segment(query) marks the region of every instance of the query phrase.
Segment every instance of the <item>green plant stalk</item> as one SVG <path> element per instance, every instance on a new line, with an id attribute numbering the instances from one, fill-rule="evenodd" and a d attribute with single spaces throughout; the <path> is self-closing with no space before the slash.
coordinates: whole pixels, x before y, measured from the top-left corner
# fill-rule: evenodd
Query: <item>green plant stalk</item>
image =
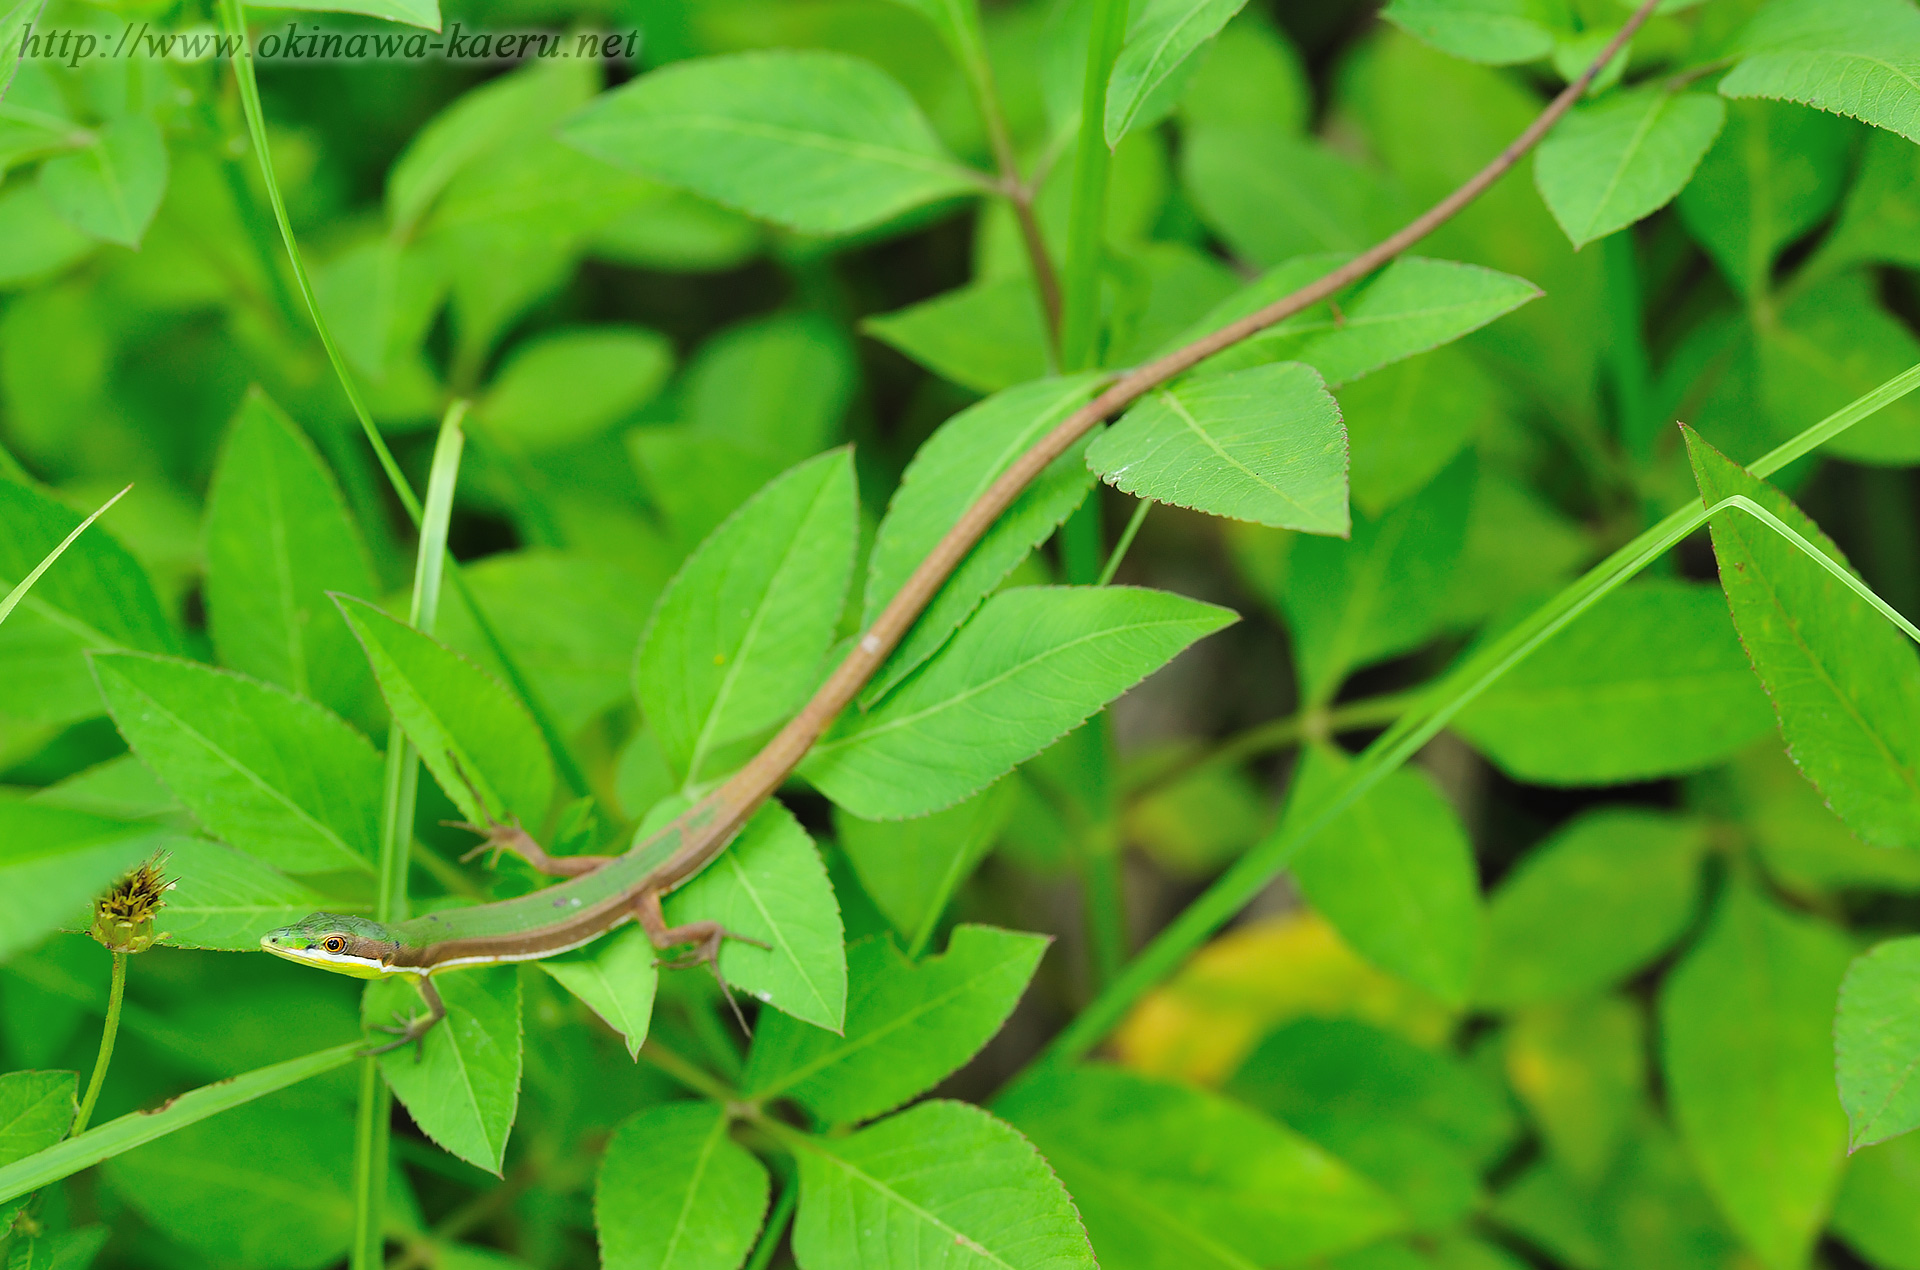
<path id="1" fill-rule="evenodd" d="M 1030 264 L 1037 298 L 1043 312 L 1049 366 L 1058 367 L 1062 299 L 1058 280 L 1033 209 L 1032 190 L 1023 182 L 985 43 L 976 0 L 951 0 L 947 10 L 952 21 L 942 29 L 951 36 L 949 47 L 959 62 L 985 128 L 1004 194 L 1015 217 Z"/>
<path id="2" fill-rule="evenodd" d="M 1609 326 L 1605 355 L 1615 399 L 1617 437 L 1638 466 L 1650 462 L 1660 423 L 1652 408 L 1652 376 L 1643 333 L 1643 305 L 1631 227 L 1610 234 L 1598 243 L 1604 273 L 1606 306 Z"/>
<path id="3" fill-rule="evenodd" d="M 355 1224 L 351 1253 L 352 1270 L 379 1270 L 384 1261 L 384 1208 L 390 1152 L 391 1094 L 379 1073 L 377 1058 L 363 1058 L 356 1118 L 354 1169 Z M 437 438 L 423 515 L 408 621 L 425 635 L 436 625 L 453 501 L 464 444 L 462 427 L 467 404 L 457 401 L 447 412 Z M 386 754 L 376 919 L 384 923 L 407 917 L 407 885 L 419 779 L 418 754 L 397 722 L 390 726 Z"/>
<path id="4" fill-rule="evenodd" d="M 755 1248 L 744 1265 L 742 1270 L 767 1270 L 792 1219 L 797 1203 L 799 1187 L 797 1176 L 783 1187 L 767 1219 Z"/>
<path id="5" fill-rule="evenodd" d="M 111 981 L 101 1040 L 94 1067 L 86 1093 L 77 1112 L 68 1137 L 76 1137 L 85 1131 L 97 1102 L 114 1051 L 124 997 L 129 953 L 116 948 L 112 953 Z"/>
<path id="6" fill-rule="evenodd" d="M 158 1108 L 129 1113 L 18 1161 L 0 1167 L 0 1203 L 38 1189 L 85 1168 L 277 1090 L 344 1066 L 356 1058 L 364 1042 L 357 1040 L 197 1088 L 167 1101 Z"/>
<path id="7" fill-rule="evenodd" d="M 1316 711 L 1311 709 L 1250 727 L 1194 758 L 1149 775 L 1125 793 L 1138 799 L 1208 768 L 1239 762 L 1266 752 L 1287 748 L 1308 737 L 1326 737 L 1390 724 L 1420 699 L 1425 691 L 1423 687 L 1344 703 Z"/>
<path id="8" fill-rule="evenodd" d="M 321 310 L 296 239 L 276 177 L 266 136 L 265 120 L 245 33 L 244 0 L 220 0 L 221 21 L 237 45 L 233 62 L 244 113 L 270 203 L 301 294 L 336 377 L 393 490 L 416 527 L 422 522 L 421 504 L 367 410 Z M 486 643 L 541 733 L 565 782 L 577 797 L 590 794 L 590 786 L 549 711 L 472 592 L 457 563 L 447 571 Z"/>
<path id="9" fill-rule="evenodd" d="M 1124 42 L 1129 6 L 1127 0 L 1093 0 L 1071 197 L 1064 273 L 1061 360 L 1062 369 L 1071 373 L 1094 363 L 1104 246 L 1107 192 L 1111 153 L 1106 143 L 1104 125 L 1107 85 Z"/>
<path id="10" fill-rule="evenodd" d="M 1112 550 L 1094 585 L 1105 586 L 1111 583 L 1140 529 L 1153 503 L 1150 499 L 1143 498 L 1138 500 L 1137 506 Z"/>
<path id="11" fill-rule="evenodd" d="M 1511 668 L 1651 562 L 1705 524 L 1714 510 L 1698 503 L 1677 510 L 1621 548 L 1431 688 L 1421 702 L 1367 748 L 1313 815 L 1289 819 L 1258 843 L 1152 941 L 1113 984 L 1056 1037 L 1035 1061 L 1035 1067 L 1066 1063 L 1084 1056 L 1119 1023 L 1135 1002 L 1174 970 L 1286 868 L 1299 849 L 1433 738 L 1448 722 Z M 1920 365 L 1914 366 L 1757 460 L 1748 470 L 1764 478 L 1920 387 Z M 1907 622 L 1875 600 L 1875 608 L 1912 633 Z"/>
<path id="12" fill-rule="evenodd" d="M 1080 838 L 1078 858 L 1091 977 L 1096 993 L 1110 983 L 1122 967 L 1129 952 L 1119 851 L 1111 724 L 1103 711 L 1087 722 L 1087 771 L 1092 823 Z M 1101 562 L 1103 505 L 1098 487 L 1062 525 L 1060 549 L 1067 581 L 1077 586 L 1106 584 Z"/>

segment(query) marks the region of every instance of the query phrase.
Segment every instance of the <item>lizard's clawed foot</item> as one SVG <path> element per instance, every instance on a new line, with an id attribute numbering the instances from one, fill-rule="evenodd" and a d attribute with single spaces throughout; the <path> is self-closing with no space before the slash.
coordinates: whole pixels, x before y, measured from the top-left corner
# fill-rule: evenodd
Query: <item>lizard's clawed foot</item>
<path id="1" fill-rule="evenodd" d="M 422 1061 L 424 1053 L 424 1037 L 439 1020 L 440 1016 L 430 1013 L 426 1015 L 407 1015 L 395 1012 L 393 1016 L 395 1026 L 377 1025 L 374 1030 L 395 1035 L 396 1040 L 362 1051 L 362 1057 L 370 1057 L 393 1051 L 411 1044 L 416 1046 L 415 1063 Z"/>
<path id="2" fill-rule="evenodd" d="M 657 960 L 655 964 L 658 969 L 682 969 L 704 964 L 712 974 L 737 1022 L 746 1036 L 752 1037 L 752 1032 L 719 966 L 719 954 L 723 941 L 731 939 L 769 950 L 772 946 L 764 941 L 725 930 L 716 924 L 702 924 L 708 927 L 695 939 L 690 941 L 693 950 L 677 958 Z"/>

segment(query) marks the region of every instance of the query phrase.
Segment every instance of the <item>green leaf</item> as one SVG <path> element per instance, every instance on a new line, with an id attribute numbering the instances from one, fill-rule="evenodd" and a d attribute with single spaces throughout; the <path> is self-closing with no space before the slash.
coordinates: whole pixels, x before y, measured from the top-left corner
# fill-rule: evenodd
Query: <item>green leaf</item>
<path id="1" fill-rule="evenodd" d="M 682 62 L 652 72 L 602 98 L 561 127 L 562 139 L 596 157 L 806 233 L 843 234 L 875 225 L 911 208 L 978 188 L 979 177 L 949 157 L 906 90 L 871 63 L 822 50 L 747 53 Z"/>
<path id="2" fill-rule="evenodd" d="M 336 595 L 336 602 L 365 652 L 389 709 L 447 796 L 471 824 L 515 816 L 526 823 L 539 824 L 547 810 L 554 782 L 551 761 L 534 721 L 508 689 L 479 666 L 364 601 Z"/>
<path id="3" fill-rule="evenodd" d="M 963 924 L 954 929 L 946 953 L 915 964 L 902 955 L 888 936 L 868 938 L 848 948 L 848 996 L 844 1036 L 776 1016 L 764 1020 L 755 1039 L 742 1087 L 755 1098 L 782 1096 L 796 1099 L 826 1125 L 848 1124 L 878 1116 L 926 1091 L 972 1058 L 999 1030 L 1019 1002 L 1049 942 L 1046 937 Z"/>
<path id="4" fill-rule="evenodd" d="M 12 1164 L 57 1143 L 68 1134 L 77 1108 L 77 1074 L 64 1071 L 18 1071 L 0 1074 L 0 1166 Z M 10 1230 L 17 1215 L 28 1201 L 24 1196 L 0 1202 L 0 1234 Z"/>
<path id="5" fill-rule="evenodd" d="M 1428 778 L 1416 770 L 1397 771 L 1314 837 L 1292 862 L 1293 875 L 1303 895 L 1363 957 L 1454 1005 L 1464 1004 L 1481 954 L 1482 923 L 1477 872 L 1471 847 L 1453 811 Z M 1350 763 L 1329 745 L 1308 748 L 1291 797 L 1290 815 L 1313 812 Z"/>
<path id="6" fill-rule="evenodd" d="M 1476 475 L 1471 459 L 1458 460 L 1420 493 L 1377 519 L 1356 517 L 1349 541 L 1310 537 L 1293 544 L 1289 583 L 1276 598 L 1288 617 L 1303 696 L 1314 703 L 1329 702 L 1346 676 L 1354 670 L 1417 648 L 1438 631 L 1443 603 L 1465 542 Z"/>
<path id="7" fill-rule="evenodd" d="M 539 967 L 577 997 L 623 1038 L 630 1056 L 636 1058 L 649 1030 L 658 977 L 657 962 L 659 954 L 643 931 L 635 925 L 589 947 L 536 962 Z"/>
<path id="8" fill-rule="evenodd" d="M 462 171 L 515 135 L 551 128 L 592 96 L 594 74 L 574 60 L 540 61 L 486 81 L 455 99 L 413 134 L 387 174 L 385 201 L 390 221 L 403 232 L 418 223 L 435 200 Z"/>
<path id="9" fill-rule="evenodd" d="M 166 840 L 166 873 L 177 880 L 155 922 L 155 929 L 164 935 L 170 947 L 256 952 L 261 935 L 323 909 L 344 907 L 338 900 L 330 899 L 242 851 L 197 838 L 179 836 Z"/>
<path id="10" fill-rule="evenodd" d="M 380 414 L 403 407 L 382 405 L 383 399 L 406 402 L 412 385 L 425 384 L 424 396 L 431 398 L 436 382 L 421 357 L 423 343 L 447 296 L 451 281 L 445 260 L 426 246 L 389 237 L 366 240 L 343 251 L 313 273 L 315 296 L 339 347 L 350 366 L 387 391 L 378 395 L 370 408 Z M 412 408 L 423 416 L 431 412 L 434 403 L 429 399 Z"/>
<path id="11" fill-rule="evenodd" d="M 74 229 L 58 213 L 38 184 L 11 183 L 5 192 L 0 194 L 0 288 L 13 288 L 39 281 L 70 266 L 94 250 L 97 241 Z M 34 0 L 20 0 L 20 9 L 31 9 Z"/>
<path id="12" fill-rule="evenodd" d="M 536 549 L 492 555 L 463 567 L 466 584 L 565 735 L 571 735 L 608 710 L 628 703 L 634 651 L 656 598 L 660 583 L 612 561 Z M 506 673 L 457 593 L 444 596 L 435 629 L 439 638 L 504 681 Z"/>
<path id="13" fill-rule="evenodd" d="M 1575 998 L 1616 984 L 1658 957 L 1692 925 L 1698 900 L 1700 859 L 1707 843 L 1702 825 L 1651 811 L 1629 808 L 1601 808 L 1579 816 L 1527 854 L 1495 893 L 1488 908 L 1487 951 L 1475 993 L 1475 1002 L 1499 1008 Z"/>
<path id="14" fill-rule="evenodd" d="M 769 1179 L 763 1164 L 729 1137 L 729 1116 L 714 1103 L 681 1101 L 650 1108 L 622 1123 L 608 1144 L 593 1194 L 595 1219 L 604 1270 L 734 1270 L 745 1259 L 763 1220 L 769 1198 Z"/>
<path id="15" fill-rule="evenodd" d="M 635 663 L 635 689 L 650 728 L 673 767 L 691 784 L 721 773 L 707 770 L 721 748 L 777 725 L 802 704 L 813 686 L 837 627 L 853 565 L 857 510 L 850 452 L 841 450 L 813 459 L 778 477 L 724 523 L 692 555 L 657 603 Z"/>
<path id="16" fill-rule="evenodd" d="M 343 1259 L 353 1230 L 354 1206 L 350 1182 L 355 1128 L 345 1109 L 288 1094 L 236 1108 L 217 1119 L 188 1127 L 163 1144 L 151 1144 L 108 1161 L 104 1171 L 114 1190 L 165 1236 L 213 1263 L 317 1270 Z M 278 1166 L 287 1160 L 300 1160 L 298 1169 Z"/>
<path id="17" fill-rule="evenodd" d="M 1853 131 L 1838 119 L 1790 106 L 1753 102 L 1730 105 L 1725 127 L 1679 198 L 1677 208 L 1681 220 L 1742 296 L 1765 294 L 1776 255 L 1820 221 L 1842 195 L 1848 170 Z"/>
<path id="18" fill-rule="evenodd" d="M 399 22 L 437 32 L 441 30 L 442 23 L 438 0 L 274 0 L 273 7 L 307 11 L 358 13 Z"/>
<path id="19" fill-rule="evenodd" d="M 798 771 L 842 807 L 866 819 L 910 818 L 956 804 L 1047 746 L 1193 642 L 1237 619 L 1230 611 L 1165 592 L 1134 588 L 1014 588 L 994 595 L 937 658 L 876 708 L 843 724 L 815 746 Z"/>
<path id="20" fill-rule="evenodd" d="M 128 653 L 92 655 L 102 697 L 127 743 L 209 832 L 275 866 L 297 872 L 371 869 L 379 838 L 382 759 L 361 734 L 322 707 L 271 685 L 183 660 Z"/>
<path id="21" fill-rule="evenodd" d="M 867 821 L 835 808 L 834 831 L 865 891 L 912 950 L 924 947 L 958 886 L 965 881 L 993 844 L 1012 809 L 1012 786 L 1003 783 L 944 812 L 904 821 Z"/>
<path id="22" fill-rule="evenodd" d="M 1221 374 L 1201 374 L 1150 394 L 1090 445 L 1086 464 L 1116 487 L 1144 498 L 1277 527 L 1344 536 L 1348 530 L 1345 433 L 1336 404 L 1313 369 L 1293 362 Z"/>
<path id="23" fill-rule="evenodd" d="M 1141 121 L 1142 113 L 1160 88 L 1245 5 L 1245 0 L 1145 0 L 1131 20 L 1124 43 L 1112 69 L 1105 95 L 1104 136 L 1110 149 Z"/>
<path id="24" fill-rule="evenodd" d="M 1280 360 L 1300 360 L 1318 369 L 1330 386 L 1337 387 L 1392 363 L 1456 340 L 1538 297 L 1542 292 L 1524 279 L 1467 264 L 1401 256 L 1372 279 L 1336 296 L 1339 312 L 1327 303 L 1316 305 L 1208 360 L 1206 368 L 1216 371 Z M 1220 305 L 1181 337 L 1182 342 L 1215 330 L 1299 289 L 1345 261 L 1339 256 L 1299 257 L 1271 270 Z"/>
<path id="25" fill-rule="evenodd" d="M 797 1139 L 801 1197 L 792 1235 L 793 1254 L 803 1270 L 884 1270 L 906 1261 L 925 1270 L 1018 1266 L 1065 1270 L 1096 1265 L 1072 1200 L 1039 1153 L 1015 1130 L 976 1107 L 955 1102 L 932 1100 L 847 1137 Z"/>
<path id="26" fill-rule="evenodd" d="M 1535 160 L 1535 182 L 1543 198 L 1576 249 L 1640 220 L 1671 201 L 1688 182 L 1724 124 L 1727 109 L 1720 99 L 1706 92 L 1634 89 L 1576 109 L 1542 142 Z"/>
<path id="27" fill-rule="evenodd" d="M 83 654 L 90 649 L 130 649 L 175 654 L 182 651 L 144 569 L 110 533 L 97 526 L 73 541 L 58 564 L 42 576 L 0 629 L 0 661 L 8 670 L 7 715 L 60 723 L 92 717 L 102 712 L 97 691 Z M 0 477 L 0 583 L 9 590 L 29 576 L 84 521 L 82 515 L 31 486 Z"/>
<path id="28" fill-rule="evenodd" d="M 1751 663 L 1771 697 L 1790 755 L 1853 832 L 1871 845 L 1920 847 L 1920 666 L 1908 641 L 1850 590 L 1766 526 L 1735 510 L 1714 516 L 1710 528 L 1723 584 Z M 1696 478 L 1708 506 L 1732 494 L 1744 494 L 1844 566 L 1845 558 L 1820 529 L 1782 494 L 1734 464 L 1688 430 L 1686 435 Z"/>
<path id="29" fill-rule="evenodd" d="M 435 978 L 435 985 L 446 1005 L 447 1017 L 425 1034 L 417 1055 L 413 1044 L 380 1056 L 379 1063 L 387 1082 L 421 1131 L 452 1155 L 499 1176 L 506 1144 L 517 1111 L 522 1065 L 521 995 L 517 968 L 506 965 L 462 970 Z M 369 985 L 363 1001 L 363 1020 L 369 1027 L 382 1027 L 424 1013 L 425 1008 L 412 984 L 403 978 L 378 980 Z"/>
<path id="30" fill-rule="evenodd" d="M 976 282 L 899 310 L 863 319 L 859 328 L 954 383 L 984 393 L 997 392 L 1047 375 L 1045 319 L 1032 283 L 1025 277 L 1007 277 Z"/>
<path id="31" fill-rule="evenodd" d="M 1348 436 L 1352 503 L 1370 518 L 1378 519 L 1390 508 L 1427 486 L 1475 436 L 1486 430 L 1502 415 L 1501 388 L 1462 347 L 1448 346 L 1418 356 L 1344 387 L 1337 396 Z M 1477 500 L 1491 482 L 1478 485 Z"/>
<path id="32" fill-rule="evenodd" d="M 1645 1028 L 1639 1004 L 1623 997 L 1609 996 L 1530 1008 L 1515 1015 L 1505 1032 L 1503 1049 L 1507 1078 L 1539 1128 L 1556 1164 L 1587 1187 L 1601 1182 L 1625 1145 L 1645 1091 Z"/>
<path id="33" fill-rule="evenodd" d="M 1920 1128 L 1920 1027 L 1920 936 L 1883 942 L 1853 960 L 1842 983 L 1834 1026 L 1835 1060 L 1840 1096 L 1850 1121 L 1849 1151 Z"/>
<path id="34" fill-rule="evenodd" d="M 1453 56 L 1489 65 L 1503 65 L 1528 62 L 1543 58 L 1553 50 L 1555 39 L 1546 7 L 1535 0 L 1392 0 L 1381 15 L 1420 39 Z"/>
<path id="35" fill-rule="evenodd" d="M 683 417 L 696 432 L 724 437 L 792 463 L 814 455 L 841 438 L 844 417 L 853 398 L 859 374 L 852 342 L 842 328 L 820 313 L 784 313 L 735 324 L 705 342 L 694 355 L 683 381 Z"/>
<path id="36" fill-rule="evenodd" d="M 1572 626 L 1497 681 L 1455 719 L 1455 728 L 1511 776 L 1537 784 L 1582 785 L 1647 779 L 1699 769 L 1731 756 L 1766 732 L 1764 697 L 1754 691 L 1723 607 L 1710 588 L 1671 580 L 1640 582 L 1606 596 Z"/>
<path id="37" fill-rule="evenodd" d="M 1396 207 L 1379 175 L 1321 142 L 1294 135 L 1294 130 L 1275 122 L 1196 123 L 1184 132 L 1180 155 L 1182 183 L 1203 219 L 1240 258 L 1272 268 L 1306 253 L 1360 251 L 1387 230 Z"/>
<path id="38" fill-rule="evenodd" d="M 1864 263 L 1893 263 L 1912 268 L 1920 265 L 1920 169 L 1920 150 L 1903 138 L 1877 130 L 1866 139 L 1858 173 L 1832 230 L 1824 238 L 1816 258 L 1820 267 L 1829 269 Z"/>
<path id="39" fill-rule="evenodd" d="M 781 462 L 763 449 L 716 436 L 701 435 L 686 428 L 635 430 L 628 438 L 633 460 L 654 506 L 671 531 L 672 540 L 683 553 L 692 551 L 729 515 L 783 470 Z"/>
<path id="40" fill-rule="evenodd" d="M 1920 343 L 1903 322 L 1880 306 L 1875 277 L 1863 270 L 1844 274 L 1807 286 L 1757 328 L 1762 400 L 1778 434 L 1790 435 L 1809 419 L 1822 418 L 1920 359 Z M 1920 460 L 1920 405 L 1907 398 L 1893 404 L 1835 439 L 1825 448 L 1838 456 L 1869 464 L 1904 466 Z"/>
<path id="41" fill-rule="evenodd" d="M 0 797 L 0 962 L 6 961 L 62 927 L 82 929 L 91 921 L 91 902 L 155 849 L 166 836 L 147 824 L 131 824 L 9 797 Z"/>
<path id="42" fill-rule="evenodd" d="M 1762 9 L 1739 39 L 1739 51 L 1747 54 L 1719 84 L 1720 94 L 1730 97 L 1761 97 L 1791 101 L 1861 120 L 1920 143 L 1920 13 L 1903 0 L 1781 0 Z"/>
<path id="43" fill-rule="evenodd" d="M 1396 1206 L 1377 1188 L 1277 1121 L 1212 1093 L 1149 1078 L 1115 1067 L 1091 1065 L 1030 1077 L 1000 1099 L 995 1108 L 1034 1141 L 1070 1188 L 1104 1264 L 1112 1270 L 1173 1266 L 1235 1268 L 1297 1264 L 1366 1244 L 1397 1229 L 1404 1221 Z"/>
<path id="44" fill-rule="evenodd" d="M 718 967 L 727 982 L 799 1020 L 836 1032 L 842 1028 L 846 1008 L 847 974 L 839 909 L 824 866 L 810 837 L 784 805 L 771 800 L 756 814 L 732 845 L 700 874 L 668 898 L 663 909 L 670 925 L 706 919 L 720 922 L 724 929 L 769 945 L 763 949 L 736 939 L 723 942 Z"/>
<path id="45" fill-rule="evenodd" d="M 1221 31 L 1207 57 L 1203 72 L 1189 80 L 1179 105 L 1184 144 L 1188 144 L 1201 125 L 1269 124 L 1297 134 L 1311 115 L 1313 94 L 1300 53 L 1263 10 L 1243 11 Z"/>
<path id="46" fill-rule="evenodd" d="M 588 441 L 650 400 L 664 384 L 672 367 L 672 348 L 666 337 L 642 327 L 610 324 L 547 332 L 514 348 L 476 408 L 481 422 L 530 451 L 560 448 Z"/>
<path id="47" fill-rule="evenodd" d="M 1317 368 L 1330 386 L 1337 387 L 1387 365 L 1460 338 L 1541 296 L 1540 288 L 1522 278 L 1473 265 L 1403 256 L 1388 266 L 1331 325 L 1332 329 L 1308 341 L 1292 356 Z"/>
<path id="48" fill-rule="evenodd" d="M 1920 1182 L 1920 1135 L 1909 1135 L 1859 1151 L 1852 1156 L 1833 1213 L 1832 1229 L 1867 1261 L 1886 1270 L 1920 1270 L 1920 1209 L 1912 1201 Z"/>
<path id="49" fill-rule="evenodd" d="M 204 528 L 207 574 L 205 589 L 209 630 L 223 665 L 315 699 L 342 714 L 354 712 L 372 687 L 363 656 L 325 594 L 331 590 L 370 598 L 378 590 L 366 551 L 332 475 L 305 435 L 263 393 L 250 391 L 230 425 L 209 489 Z"/>
<path id="50" fill-rule="evenodd" d="M 74 227 L 95 238 L 137 249 L 160 203 L 168 178 L 168 153 L 159 126 L 145 113 L 126 113 L 99 129 L 91 143 L 74 153 L 45 161 L 40 168 L 39 187 L 57 214 Z"/>
<path id="51" fill-rule="evenodd" d="M 1417 1230 L 1435 1230 L 1453 1224 L 1479 1201 L 1479 1165 L 1491 1161 L 1512 1141 L 1515 1120 L 1499 1092 L 1475 1072 L 1442 1055 L 1424 1050 L 1403 1038 L 1353 1020 L 1299 1018 L 1267 1036 L 1228 1083 L 1228 1092 L 1277 1117 L 1380 1185 L 1403 1205 Z"/>
<path id="52" fill-rule="evenodd" d="M 1022 454 L 1087 400 L 1096 381 L 1092 375 L 1038 381 L 999 393 L 946 420 L 916 452 L 890 502 L 869 557 L 861 626 L 869 628 L 926 556 L 981 494 Z M 1068 449 L 1029 484 L 959 564 L 876 675 L 861 702 L 870 707 L 941 649 L 956 629 L 1083 500 L 1093 481 L 1085 462 L 1086 441 Z"/>
<path id="53" fill-rule="evenodd" d="M 1671 1107 L 1705 1182 L 1732 1226 L 1765 1266 L 1780 1270 L 1803 1265 L 1826 1214 L 1840 1171 L 1847 1139 L 1847 1124 L 1834 1096 L 1830 1030 L 1837 990 L 1851 952 L 1843 935 L 1823 924 L 1776 909 L 1742 883 L 1728 889 L 1702 939 L 1662 985 L 1660 1000 L 1664 1071 Z"/>

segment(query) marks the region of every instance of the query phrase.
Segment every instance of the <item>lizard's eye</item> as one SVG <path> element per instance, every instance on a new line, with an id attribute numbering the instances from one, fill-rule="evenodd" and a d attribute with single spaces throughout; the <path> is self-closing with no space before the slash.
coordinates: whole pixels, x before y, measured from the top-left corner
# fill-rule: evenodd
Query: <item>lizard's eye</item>
<path id="1" fill-rule="evenodd" d="M 334 954 L 344 953 L 346 946 L 346 940 L 341 935 L 333 935 L 326 938 L 322 945 L 325 951 Z"/>

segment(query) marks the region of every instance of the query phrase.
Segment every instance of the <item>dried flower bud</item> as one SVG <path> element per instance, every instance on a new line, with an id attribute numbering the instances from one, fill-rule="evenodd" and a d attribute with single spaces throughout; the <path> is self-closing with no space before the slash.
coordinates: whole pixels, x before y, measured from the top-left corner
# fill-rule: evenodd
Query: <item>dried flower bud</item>
<path id="1" fill-rule="evenodd" d="M 142 953 L 157 940 L 152 931 L 153 919 L 164 906 L 164 894 L 175 886 L 175 880 L 163 878 L 163 870 L 168 856 L 163 851 L 135 868 L 96 902 L 94 919 L 90 935 L 112 951 Z"/>

